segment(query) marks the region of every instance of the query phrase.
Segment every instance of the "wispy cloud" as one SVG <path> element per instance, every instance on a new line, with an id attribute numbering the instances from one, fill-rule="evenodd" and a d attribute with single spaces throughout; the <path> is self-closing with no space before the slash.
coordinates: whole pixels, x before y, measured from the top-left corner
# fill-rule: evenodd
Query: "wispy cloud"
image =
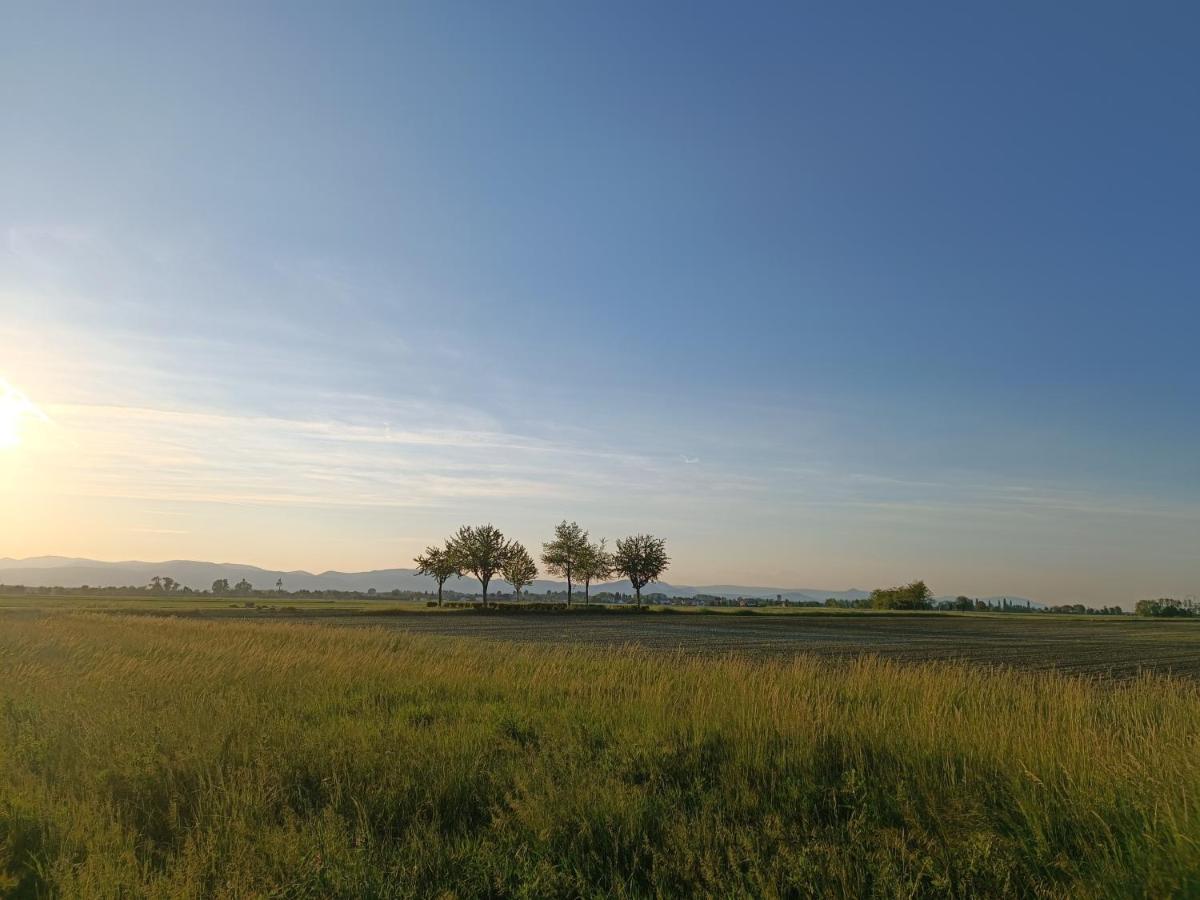
<path id="1" fill-rule="evenodd" d="M 527 436 L 432 427 L 397 429 L 385 424 L 370 426 L 327 420 L 317 421 L 99 404 L 61 404 L 51 407 L 61 426 L 61 445 L 49 455 L 55 465 L 55 488 L 83 495 L 163 500 L 282 505 L 422 506 L 467 499 L 571 497 L 599 488 L 629 462 L 628 454 L 615 455 L 604 479 L 596 470 L 597 453 Z"/>
<path id="2" fill-rule="evenodd" d="M 452 331 L 412 328 L 376 317 L 360 272 L 318 259 L 282 260 L 249 277 L 214 264 L 202 240 L 192 249 L 151 240 L 119 241 L 85 228 L 9 228 L 0 247 L 0 365 L 56 424 L 8 481 L 19 507 L 48 500 L 94 511 L 70 523 L 98 534 L 140 535 L 160 546 L 177 537 L 182 553 L 238 520 L 248 540 L 278 546 L 304 522 L 310 548 L 423 545 L 447 522 L 485 516 L 534 528 L 565 515 L 606 530 L 629 527 L 661 529 L 710 576 L 735 577 L 726 565 L 752 567 L 770 552 L 779 571 L 825 555 L 943 553 L 968 531 L 986 532 L 997 553 L 1066 535 L 1168 534 L 1176 548 L 1200 532 L 1200 505 L 1184 491 L 1173 497 L 1140 495 L 1131 487 L 924 466 L 912 454 L 858 453 L 820 411 L 795 419 L 784 409 L 733 406 L 707 410 L 702 421 L 653 413 L 603 419 L 564 386 L 560 396 L 510 372 L 497 348 L 461 340 Z M 357 328 L 339 328 L 339 320 L 367 314 Z M 157 528 L 158 514 L 176 517 Z M 728 550 L 731 563 L 712 561 Z"/>

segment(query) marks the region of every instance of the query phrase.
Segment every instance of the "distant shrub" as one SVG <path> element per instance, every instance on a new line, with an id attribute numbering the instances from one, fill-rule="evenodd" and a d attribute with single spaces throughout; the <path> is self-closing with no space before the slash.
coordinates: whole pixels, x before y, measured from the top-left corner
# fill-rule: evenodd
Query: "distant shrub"
<path id="1" fill-rule="evenodd" d="M 918 580 L 904 586 L 885 589 L 877 589 L 872 592 L 870 600 L 871 607 L 875 609 L 908 610 L 922 610 L 931 608 L 932 592 L 923 581 Z"/>
<path id="2" fill-rule="evenodd" d="M 1140 616 L 1161 617 L 1190 617 L 1195 615 L 1195 610 L 1172 598 L 1160 598 L 1155 600 L 1142 600 L 1137 602 L 1135 606 L 1135 613 Z"/>

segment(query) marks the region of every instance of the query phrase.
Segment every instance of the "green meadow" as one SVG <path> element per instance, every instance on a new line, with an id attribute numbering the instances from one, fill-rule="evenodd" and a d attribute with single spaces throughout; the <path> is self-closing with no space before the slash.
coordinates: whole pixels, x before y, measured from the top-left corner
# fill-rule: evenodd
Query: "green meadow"
<path id="1" fill-rule="evenodd" d="M 1194 680 L 1148 675 L 1117 681 L 965 664 L 687 654 L 639 648 L 538 645 L 283 621 L 248 622 L 13 609 L 0 613 L 0 893 L 14 897 L 645 897 L 666 896 L 911 897 L 1157 897 L 1200 895 L 1200 689 Z"/>

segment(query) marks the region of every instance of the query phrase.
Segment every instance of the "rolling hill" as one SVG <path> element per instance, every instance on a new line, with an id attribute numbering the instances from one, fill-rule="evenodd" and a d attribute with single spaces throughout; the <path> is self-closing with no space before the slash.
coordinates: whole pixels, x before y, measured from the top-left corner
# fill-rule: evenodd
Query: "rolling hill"
<path id="1" fill-rule="evenodd" d="M 195 590 L 208 589 L 216 579 L 228 579 L 232 584 L 244 579 L 260 589 L 273 588 L 279 579 L 287 590 L 391 591 L 395 589 L 429 591 L 437 590 L 434 580 L 406 568 L 353 572 L 328 571 L 313 573 L 301 570 L 272 570 L 250 565 L 183 560 L 157 562 L 135 561 L 112 562 L 57 556 L 45 556 L 22 559 L 0 558 L 0 583 L 42 587 L 138 587 L 146 585 L 153 576 L 168 576 Z M 830 597 L 845 601 L 868 597 L 867 591 L 857 589 L 835 590 L 723 584 L 694 586 L 661 582 L 648 586 L 644 591 L 683 597 L 705 595 L 722 597 L 771 598 L 781 596 L 792 602 L 820 602 Z M 532 594 L 565 590 L 565 582 L 540 579 L 527 590 Z M 469 593 L 477 593 L 478 583 L 469 577 L 447 581 L 446 589 Z M 627 580 L 592 586 L 593 592 L 610 591 L 632 594 L 632 587 Z M 493 582 L 493 590 L 508 591 L 508 585 L 499 580 Z M 1024 598 L 1009 597 L 1010 602 L 1024 604 Z"/>

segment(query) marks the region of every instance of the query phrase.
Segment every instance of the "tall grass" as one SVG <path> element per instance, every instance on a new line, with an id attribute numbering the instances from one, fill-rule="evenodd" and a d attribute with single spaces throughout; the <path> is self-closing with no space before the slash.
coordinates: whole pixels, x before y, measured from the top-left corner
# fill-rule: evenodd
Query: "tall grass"
<path id="1" fill-rule="evenodd" d="M 954 666 L 694 658 L 629 650 L 560 649 L 417 637 L 381 630 L 64 614 L 0 617 L 0 892 L 15 896 L 137 897 L 650 896 L 1163 896 L 1200 894 L 1200 692 L 1192 683 L 1148 677 L 1121 685 Z"/>

